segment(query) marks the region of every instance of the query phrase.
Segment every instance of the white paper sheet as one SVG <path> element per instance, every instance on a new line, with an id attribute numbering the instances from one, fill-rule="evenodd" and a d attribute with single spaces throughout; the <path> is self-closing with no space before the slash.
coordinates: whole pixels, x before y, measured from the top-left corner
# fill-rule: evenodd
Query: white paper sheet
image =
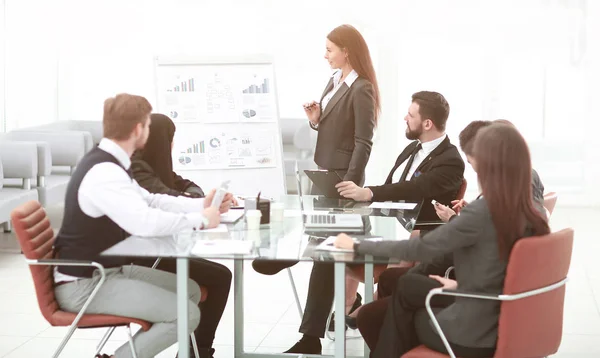
<path id="1" fill-rule="evenodd" d="M 244 215 L 244 210 L 242 209 L 232 209 L 227 212 L 228 213 L 221 214 L 221 222 L 224 223 L 234 223 Z"/>
<path id="2" fill-rule="evenodd" d="M 219 224 L 216 228 L 209 229 L 205 229 L 201 231 L 204 232 L 217 232 L 221 233 L 224 232 L 228 232 L 227 226 L 223 224 Z"/>
<path id="3" fill-rule="evenodd" d="M 417 204 L 415 203 L 409 203 L 387 202 L 373 202 L 369 207 L 369 208 L 378 209 L 388 209 L 407 210 L 411 210 L 415 208 Z"/>
<path id="4" fill-rule="evenodd" d="M 247 255 L 252 253 L 253 245 L 254 245 L 253 241 L 247 240 L 198 240 L 194 245 L 191 251 L 191 253 L 198 256 L 211 255 L 215 255 L 240 254 Z"/>
<path id="5" fill-rule="evenodd" d="M 344 249 L 336 248 L 333 244 L 336 238 L 336 236 L 329 236 L 328 238 L 318 245 L 315 249 L 318 250 L 326 251 L 339 252 L 353 252 L 353 249 Z"/>
<path id="6" fill-rule="evenodd" d="M 235 196 L 236 200 L 237 200 L 238 204 L 237 206 L 232 206 L 232 208 L 234 207 L 238 208 L 242 208 L 242 210 L 245 206 L 245 201 L 242 197 L 238 196 Z"/>

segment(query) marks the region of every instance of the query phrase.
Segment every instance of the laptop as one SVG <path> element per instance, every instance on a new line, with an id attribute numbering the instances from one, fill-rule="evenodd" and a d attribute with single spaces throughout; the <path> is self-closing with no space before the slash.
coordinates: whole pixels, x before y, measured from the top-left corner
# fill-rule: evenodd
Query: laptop
<path id="1" fill-rule="evenodd" d="M 305 231 L 308 233 L 335 233 L 364 233 L 364 226 L 361 215 L 357 214 L 331 214 L 324 211 L 318 212 L 306 213 L 304 206 L 301 180 L 297 162 L 295 162 L 295 168 L 297 183 L 297 187 L 301 211 L 304 222 Z"/>

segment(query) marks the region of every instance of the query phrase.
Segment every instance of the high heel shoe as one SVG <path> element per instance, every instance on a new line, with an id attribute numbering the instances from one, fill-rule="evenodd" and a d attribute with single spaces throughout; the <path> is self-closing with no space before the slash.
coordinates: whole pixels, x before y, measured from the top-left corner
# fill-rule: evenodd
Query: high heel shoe
<path id="1" fill-rule="evenodd" d="M 361 295 L 357 292 L 356 298 L 349 312 L 349 314 L 350 314 L 360 307 L 362 304 L 362 299 Z M 334 332 L 335 322 L 335 312 L 333 312 L 332 315 L 328 329 L 328 331 L 333 332 Z M 354 327 L 346 325 L 352 329 L 356 329 L 356 325 L 354 325 Z"/>
<path id="2" fill-rule="evenodd" d="M 346 325 L 351 329 L 355 330 L 358 328 L 357 325 L 357 318 L 349 315 L 346 315 L 345 318 Z"/>

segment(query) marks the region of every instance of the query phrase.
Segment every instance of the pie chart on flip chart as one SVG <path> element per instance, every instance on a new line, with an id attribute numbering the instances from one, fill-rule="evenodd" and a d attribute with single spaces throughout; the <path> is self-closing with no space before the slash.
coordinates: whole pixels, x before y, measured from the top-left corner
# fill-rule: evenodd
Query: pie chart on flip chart
<path id="1" fill-rule="evenodd" d="M 252 109 L 247 109 L 242 112 L 242 114 L 247 118 L 251 118 L 256 116 L 256 111 Z"/>
<path id="2" fill-rule="evenodd" d="M 177 111 L 170 111 L 170 116 L 172 119 L 176 119 L 178 116 L 178 115 Z"/>
<path id="3" fill-rule="evenodd" d="M 191 163 L 191 158 L 187 156 L 180 156 L 178 160 L 181 165 L 186 165 Z"/>
<path id="4" fill-rule="evenodd" d="M 209 142 L 210 146 L 214 148 L 216 148 L 220 147 L 221 144 L 219 139 L 217 138 L 212 138 Z"/>

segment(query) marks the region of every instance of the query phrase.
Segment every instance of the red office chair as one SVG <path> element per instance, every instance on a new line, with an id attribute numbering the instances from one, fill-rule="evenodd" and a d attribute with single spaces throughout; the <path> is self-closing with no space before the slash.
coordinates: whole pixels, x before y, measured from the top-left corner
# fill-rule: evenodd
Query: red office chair
<path id="1" fill-rule="evenodd" d="M 151 328 L 152 323 L 138 319 L 111 315 L 85 314 L 86 309 L 104 282 L 104 268 L 99 264 L 91 261 L 54 259 L 53 243 L 55 238 L 51 225 L 45 211 L 38 201 L 30 201 L 12 210 L 11 215 L 11 220 L 22 251 L 30 267 L 40 311 L 46 320 L 53 326 L 69 326 L 69 330 L 52 357 L 58 357 L 71 337 L 76 328 L 109 328 L 97 347 L 96 355 L 100 352 L 112 334 L 116 327 L 125 326 L 128 332 L 130 348 L 133 356 L 137 358 L 129 324 L 134 323 L 140 325 L 142 330 L 146 331 Z M 74 266 L 94 266 L 100 271 L 102 278 L 82 308 L 80 312 L 76 313 L 62 311 L 57 303 L 54 292 L 53 266 L 59 265 Z M 202 299 L 206 299 L 206 289 L 202 288 Z M 195 343 L 194 335 L 192 334 L 191 339 Z"/>
<path id="2" fill-rule="evenodd" d="M 563 313 L 566 281 L 571 259 L 574 233 L 571 228 L 544 236 L 525 238 L 518 241 L 511 251 L 502 295 L 482 295 L 475 292 L 464 292 L 452 290 L 434 289 L 428 295 L 426 301 L 427 310 L 438 333 L 442 338 L 451 357 L 455 357 L 431 309 L 430 300 L 435 295 L 444 295 L 497 300 L 502 301 L 500 314 L 497 347 L 494 358 L 521 358 L 544 357 L 556 353 L 561 343 L 563 322 Z M 422 345 L 404 354 L 401 358 L 443 358 L 449 356 L 431 350 Z"/>

